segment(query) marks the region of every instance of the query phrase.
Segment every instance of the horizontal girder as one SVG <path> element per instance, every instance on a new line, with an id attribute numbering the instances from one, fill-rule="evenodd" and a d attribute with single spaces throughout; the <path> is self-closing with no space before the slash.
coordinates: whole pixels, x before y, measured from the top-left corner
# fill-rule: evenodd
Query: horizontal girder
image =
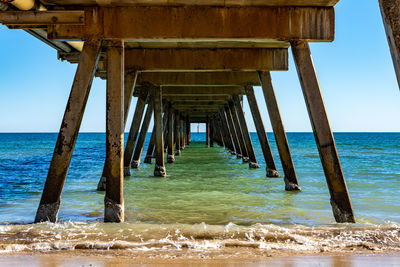
<path id="1" fill-rule="evenodd" d="M 122 39 L 133 42 L 145 39 L 158 39 L 193 40 L 197 39 L 208 40 L 270 40 L 287 41 L 301 39 L 312 41 L 332 41 L 334 37 L 334 7 L 270 7 L 260 6 L 254 7 L 248 6 L 226 7 L 204 6 L 181 6 L 177 7 L 165 6 L 133 6 L 129 7 L 91 7 L 85 8 L 85 25 L 48 25 L 48 35 L 49 39 L 70 40 L 82 40 L 93 37 L 108 39 Z"/>

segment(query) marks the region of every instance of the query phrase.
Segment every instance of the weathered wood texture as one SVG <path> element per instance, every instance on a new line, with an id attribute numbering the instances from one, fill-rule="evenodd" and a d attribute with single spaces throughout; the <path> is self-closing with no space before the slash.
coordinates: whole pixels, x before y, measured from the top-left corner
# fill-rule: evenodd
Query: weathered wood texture
<path id="1" fill-rule="evenodd" d="M 267 0 L 42 0 L 42 2 L 46 4 L 69 5 L 96 5 L 113 6 L 154 5 L 180 6 L 184 5 L 199 6 L 197 5 L 214 6 L 286 6 L 334 6 L 339 0 Z"/>
<path id="2" fill-rule="evenodd" d="M 143 118 L 142 126 L 140 131 L 139 138 L 138 138 L 131 163 L 131 167 L 134 168 L 138 168 L 140 164 L 140 157 L 143 150 L 143 148 L 146 137 L 151 119 L 153 112 L 153 99 L 150 95 L 149 99 L 144 119 Z"/>
<path id="3" fill-rule="evenodd" d="M 252 142 L 245 118 L 241 103 L 241 102 L 238 95 L 233 95 L 233 100 L 238 114 L 239 122 L 240 123 L 244 139 L 249 158 L 249 167 L 252 168 L 258 168 L 260 167 L 257 161 Z"/>
<path id="4" fill-rule="evenodd" d="M 242 155 L 242 160 L 243 162 L 247 162 L 249 161 L 249 157 L 246 145 L 245 144 L 243 133 L 241 127 L 239 120 L 238 113 L 237 115 L 237 110 L 233 101 L 229 101 L 229 106 L 231 113 L 233 121 L 236 131 L 239 142 Z"/>
<path id="5" fill-rule="evenodd" d="M 209 143 L 210 137 L 210 124 L 208 116 L 207 115 L 206 121 L 207 119 L 206 124 L 206 147 L 210 147 L 210 141 Z"/>
<path id="6" fill-rule="evenodd" d="M 158 6 L 150 7 L 137 6 L 133 7 L 109 7 L 87 8 L 85 12 L 85 26 L 50 25 L 48 29 L 48 35 L 50 39 L 82 39 L 92 36 L 107 38 L 119 38 L 127 40 L 152 39 L 216 39 L 281 40 L 303 39 L 313 41 L 334 41 L 334 7 L 266 7 L 262 6 L 256 7 L 216 7 L 208 6 L 204 7 L 198 6 L 172 7 Z M 92 25 L 96 25 L 95 30 Z"/>
<path id="7" fill-rule="evenodd" d="M 236 154 L 232 140 L 232 136 L 231 131 L 229 127 L 225 111 L 222 107 L 219 111 L 220 112 L 221 124 L 224 135 L 224 141 L 226 149 L 232 153 L 232 154 Z"/>
<path id="8" fill-rule="evenodd" d="M 109 41 L 107 45 L 107 80 L 106 113 L 106 159 L 105 163 L 106 191 L 104 202 L 105 205 L 104 222 L 124 222 L 124 216 L 123 177 L 123 159 L 124 137 L 124 45 L 123 41 Z"/>
<path id="9" fill-rule="evenodd" d="M 222 72 L 143 72 L 139 74 L 138 80 L 138 84 L 147 83 L 159 86 L 177 86 L 175 85 L 184 86 L 205 85 L 214 86 L 245 85 L 260 85 L 260 84 L 257 72 L 227 72 Z"/>
<path id="10" fill-rule="evenodd" d="M 174 112 L 171 106 L 169 106 L 168 111 L 168 129 L 169 127 L 168 136 L 168 148 L 167 163 L 174 163 L 175 160 L 174 155 L 174 144 L 175 146 L 174 139 L 174 121 L 175 119 Z"/>
<path id="11" fill-rule="evenodd" d="M 214 126 L 213 119 L 209 119 L 209 129 L 210 137 L 209 135 L 210 143 L 210 147 L 214 147 Z M 189 128 L 190 130 L 190 125 Z"/>
<path id="12" fill-rule="evenodd" d="M 399 87 L 400 89 L 400 0 L 379 0 L 379 3 L 383 20 L 384 25 L 387 37 L 396 74 Z"/>
<path id="13" fill-rule="evenodd" d="M 189 115 L 187 115 L 186 118 L 186 132 L 187 146 L 189 146 L 191 141 L 191 135 L 190 122 Z"/>
<path id="14" fill-rule="evenodd" d="M 246 94 L 249 105 L 260 143 L 264 157 L 267 167 L 267 174 L 266 172 L 267 177 L 279 177 L 274 160 L 265 129 L 260 112 L 258 106 L 253 87 L 249 85 L 245 87 Z"/>
<path id="15" fill-rule="evenodd" d="M 6 25 L 27 25 L 32 26 L 41 25 L 64 24 L 69 24 L 84 25 L 84 11 L 28 11 L 8 11 L 4 12 L 0 12 L 0 23 Z"/>
<path id="16" fill-rule="evenodd" d="M 229 48 L 191 49 L 171 48 L 149 49 L 137 48 L 139 49 L 126 49 L 125 58 L 125 65 L 127 69 L 131 69 L 153 71 L 169 71 L 220 70 L 250 71 L 265 70 L 288 70 L 288 52 L 286 48 Z M 99 61 L 98 74 L 106 69 L 104 61 Z"/>
<path id="17" fill-rule="evenodd" d="M 77 69 L 71 91 L 62 122 L 49 170 L 39 206 L 35 218 L 35 222 L 49 221 L 53 222 L 57 221 L 57 217 L 61 201 L 61 194 L 65 181 L 76 141 L 89 94 L 100 53 L 101 41 L 97 40 L 88 40 L 85 44 L 81 56 L 80 62 Z"/>
<path id="18" fill-rule="evenodd" d="M 132 71 L 134 72 L 125 72 L 124 75 L 125 76 L 124 81 L 124 130 L 125 128 L 126 122 L 128 115 L 129 110 L 136 81 L 137 75 L 137 71 Z M 102 175 L 99 181 L 97 188 L 98 191 L 105 191 L 106 189 L 106 176 L 105 176 L 107 164 L 104 164 Z M 130 174 L 130 169 L 126 170 L 126 168 L 124 168 L 124 176 L 129 176 Z"/>
<path id="19" fill-rule="evenodd" d="M 180 130 L 180 125 L 179 121 L 180 115 L 178 111 L 175 111 L 175 125 L 174 129 L 175 133 L 175 155 L 178 156 L 181 154 L 181 148 L 180 139 L 181 141 L 180 135 L 181 131 Z"/>
<path id="20" fill-rule="evenodd" d="M 333 135 L 330 126 L 315 70 L 313 63 L 309 46 L 307 42 L 292 42 L 292 49 L 306 104 L 313 130 L 319 153 L 325 174 L 328 186 L 331 196 L 331 203 L 334 215 L 337 222 L 355 222 L 355 219 L 350 198 L 337 151 Z"/>
<path id="21" fill-rule="evenodd" d="M 263 92 L 268 112 L 273 130 L 276 142 L 284 173 L 285 189 L 289 191 L 292 190 L 300 190 L 293 162 L 288 143 L 286 134 L 281 117 L 272 82 L 271 77 L 269 72 L 261 72 L 259 73 L 262 86 Z"/>
<path id="22" fill-rule="evenodd" d="M 142 90 L 142 92 L 139 96 L 137 102 L 134 114 L 127 141 L 124 152 L 124 173 L 125 177 L 130 175 L 130 170 L 132 157 L 136 142 L 139 131 L 140 126 L 144 112 L 145 107 L 147 99 L 148 92 L 144 90 Z"/>
<path id="23" fill-rule="evenodd" d="M 162 114 L 163 110 L 162 105 L 162 91 L 160 87 L 156 87 L 152 86 L 150 92 L 153 97 L 154 105 L 154 118 L 155 152 L 156 160 L 154 172 L 154 176 L 161 177 L 165 177 L 166 173 L 164 161 L 164 150 L 163 121 Z"/>
<path id="24" fill-rule="evenodd" d="M 237 131 L 234 124 L 232 116 L 232 114 L 228 105 L 224 106 L 224 107 L 227 118 L 228 123 L 231 130 L 233 142 L 235 147 L 235 151 L 238 159 L 242 157 L 242 154 L 240 144 L 238 137 Z"/>
<path id="25" fill-rule="evenodd" d="M 150 140 L 147 151 L 146 156 L 144 160 L 144 163 L 151 164 L 152 159 L 154 156 L 153 154 L 155 146 L 155 129 L 153 125 L 153 128 Z M 164 133 L 166 130 L 166 126 L 165 128 L 168 118 L 168 114 L 165 113 L 163 117 L 163 129 Z"/>
<path id="26" fill-rule="evenodd" d="M 186 87 L 176 86 L 163 86 L 163 96 L 197 96 L 201 97 L 206 96 L 228 96 L 234 94 L 244 94 L 244 86 L 221 86 L 217 88 L 216 87 L 202 86 L 190 86 Z"/>

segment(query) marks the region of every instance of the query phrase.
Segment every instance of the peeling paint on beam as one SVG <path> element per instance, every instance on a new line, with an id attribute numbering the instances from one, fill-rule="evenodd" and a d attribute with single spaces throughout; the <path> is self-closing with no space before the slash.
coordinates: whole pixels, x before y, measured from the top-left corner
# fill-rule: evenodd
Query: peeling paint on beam
<path id="1" fill-rule="evenodd" d="M 48 38 L 53 39 L 69 40 L 74 39 L 80 40 L 95 36 L 113 39 L 123 39 L 127 41 L 137 41 L 141 39 L 213 39 L 220 40 L 224 39 L 251 40 L 294 40 L 301 39 L 311 41 L 334 41 L 334 24 L 335 16 L 333 7 L 266 7 L 262 6 L 252 7 L 228 7 L 194 6 L 173 7 L 163 6 L 134 6 L 132 7 L 94 7 L 85 9 L 85 26 L 50 25 L 48 29 Z"/>

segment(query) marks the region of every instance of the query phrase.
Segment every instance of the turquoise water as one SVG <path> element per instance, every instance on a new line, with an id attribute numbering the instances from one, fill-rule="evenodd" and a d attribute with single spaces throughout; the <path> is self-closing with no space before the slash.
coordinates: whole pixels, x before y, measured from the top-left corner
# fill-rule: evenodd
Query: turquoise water
<path id="1" fill-rule="evenodd" d="M 101 174 L 105 155 L 105 135 L 101 133 L 80 133 L 64 189 L 59 217 L 61 224 L 46 224 L 34 227 L 24 225 L 33 222 L 47 173 L 57 135 L 52 133 L 46 134 L 4 134 L 0 135 L 0 225 L 0 233 L 15 241 L 11 236 L 19 232 L 41 231 L 47 227 L 46 238 L 78 229 L 92 233 L 104 232 L 115 241 L 121 238 L 120 231 L 135 231 L 128 239 L 133 242 L 146 231 L 148 239 L 163 239 L 172 232 L 186 233 L 186 238 L 199 235 L 205 238 L 204 227 L 214 230 L 207 231 L 209 240 L 222 239 L 226 242 L 226 229 L 230 227 L 242 238 L 258 231 L 265 242 L 265 231 L 290 234 L 293 230 L 296 235 L 318 238 L 329 236 L 337 230 L 350 229 L 349 240 L 355 240 L 355 229 L 359 229 L 366 236 L 377 243 L 400 247 L 400 133 L 336 133 L 335 138 L 344 173 L 346 178 L 357 221 L 355 226 L 344 226 L 335 223 L 329 202 L 329 193 L 312 133 L 288 133 L 288 139 L 302 192 L 285 192 L 283 178 L 265 178 L 265 164 L 256 133 L 251 134 L 260 168 L 255 170 L 215 144 L 215 148 L 206 148 L 204 142 L 205 134 L 192 133 L 192 144 L 177 157 L 175 164 L 167 164 L 167 178 L 156 178 L 152 176 L 154 165 L 141 163 L 140 169 L 131 171 L 132 176 L 124 179 L 126 223 L 118 226 L 110 226 L 102 223 L 104 193 L 95 191 Z M 283 175 L 273 135 L 268 133 L 273 153 L 279 173 Z M 23 242 L 32 241 L 38 236 L 32 233 Z M 150 135 L 148 135 L 142 157 L 143 161 Z M 181 237 L 177 233 L 175 242 Z M 388 238 L 396 244 L 389 243 Z"/>

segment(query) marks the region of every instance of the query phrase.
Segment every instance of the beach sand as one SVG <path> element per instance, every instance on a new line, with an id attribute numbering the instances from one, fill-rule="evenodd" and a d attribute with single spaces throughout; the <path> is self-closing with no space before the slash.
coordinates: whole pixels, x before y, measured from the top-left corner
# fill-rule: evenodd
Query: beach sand
<path id="1" fill-rule="evenodd" d="M 117 251 L 107 251 L 95 253 L 91 252 L 63 251 L 51 251 L 53 252 L 20 253 L 4 254 L 0 256 L 0 266 L 22 266 L 26 267 L 35 266 L 168 266 L 222 266 L 283 266 L 287 267 L 304 266 L 356 267 L 381 266 L 400 266 L 400 253 L 387 254 L 372 253 L 359 253 L 353 254 L 347 253 L 337 254 L 323 253 L 316 255 L 254 255 L 243 253 L 228 256 L 223 254 L 219 255 L 176 255 L 172 256 L 164 255 L 154 256 L 142 255 L 135 253 L 130 254 L 125 252 L 121 253 Z"/>

